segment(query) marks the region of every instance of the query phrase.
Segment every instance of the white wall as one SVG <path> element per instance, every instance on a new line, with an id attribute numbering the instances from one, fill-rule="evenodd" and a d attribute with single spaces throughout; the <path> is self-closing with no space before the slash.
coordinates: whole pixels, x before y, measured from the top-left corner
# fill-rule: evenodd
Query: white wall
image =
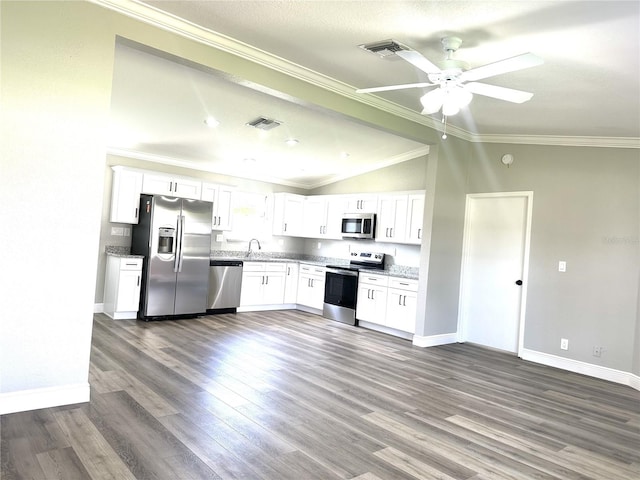
<path id="1" fill-rule="evenodd" d="M 2 126 L 0 130 L 2 188 L 0 194 L 3 227 L 0 242 L 2 254 L 2 272 L 0 279 L 0 413 L 88 400 L 89 396 L 88 373 L 96 265 L 95 257 L 98 241 L 104 155 L 103 139 L 109 107 L 113 49 L 113 37 L 91 22 L 91 5 L 76 3 L 1 2 L 1 40 Z"/>

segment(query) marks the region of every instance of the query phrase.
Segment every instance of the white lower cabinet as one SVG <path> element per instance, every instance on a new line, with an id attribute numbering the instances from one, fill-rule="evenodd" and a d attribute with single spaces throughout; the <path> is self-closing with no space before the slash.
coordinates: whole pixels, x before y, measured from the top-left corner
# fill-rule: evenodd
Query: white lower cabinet
<path id="1" fill-rule="evenodd" d="M 387 289 L 388 277 L 383 275 L 368 274 L 362 273 L 359 278 L 357 299 L 356 306 L 356 319 L 382 325 L 385 325 L 387 297 Z"/>
<path id="2" fill-rule="evenodd" d="M 325 267 L 306 264 L 300 264 L 299 269 L 299 274 L 297 298 L 297 303 L 318 310 L 322 310 L 324 301 L 325 273 Z"/>
<path id="3" fill-rule="evenodd" d="M 284 298 L 286 271 L 286 264 L 282 263 L 264 262 L 244 262 L 240 306 L 271 305 L 279 305 L 283 304 Z"/>
<path id="4" fill-rule="evenodd" d="M 283 304 L 293 304 L 297 303 L 298 280 L 299 272 L 299 265 L 296 263 L 287 263 L 286 266 L 285 279 L 284 300 Z"/>
<path id="5" fill-rule="evenodd" d="M 365 274 L 361 273 L 359 281 L 356 311 L 356 319 L 391 329 L 415 334 L 418 280 L 371 274 Z"/>
<path id="6" fill-rule="evenodd" d="M 396 278 L 392 278 L 389 283 L 387 307 L 386 312 L 386 325 L 391 328 L 411 333 L 415 333 L 415 329 L 417 306 L 417 292 L 418 284 L 417 280 L 411 280 Z"/>
<path id="7" fill-rule="evenodd" d="M 142 258 L 136 258 L 120 257 L 108 255 L 107 260 L 104 295 L 104 305 L 103 310 L 106 315 L 114 319 L 136 319 L 139 307 L 141 282 L 142 268 Z"/>

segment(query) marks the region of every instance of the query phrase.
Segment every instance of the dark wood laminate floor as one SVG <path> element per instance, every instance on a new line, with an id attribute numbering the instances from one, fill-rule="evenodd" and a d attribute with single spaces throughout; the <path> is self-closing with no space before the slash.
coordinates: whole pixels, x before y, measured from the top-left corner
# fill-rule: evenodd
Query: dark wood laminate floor
<path id="1" fill-rule="evenodd" d="M 102 315 L 95 316 L 90 379 L 93 395 L 90 403 L 6 415 L 1 418 L 1 479 L 320 479 L 397 480 L 408 479 L 640 479 L 640 392 L 623 386 L 526 362 L 512 356 L 469 345 L 453 345 L 424 349 L 412 346 L 410 342 L 359 328 L 354 328 L 302 312 L 288 311 L 212 316 L 189 320 L 157 322 L 113 321 Z"/>

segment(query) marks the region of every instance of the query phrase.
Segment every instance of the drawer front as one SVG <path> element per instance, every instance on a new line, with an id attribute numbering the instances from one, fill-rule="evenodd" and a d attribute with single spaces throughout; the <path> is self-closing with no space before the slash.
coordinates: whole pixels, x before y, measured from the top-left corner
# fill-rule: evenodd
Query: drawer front
<path id="1" fill-rule="evenodd" d="M 394 277 L 389 278 L 389 288 L 395 288 L 405 290 L 413 292 L 417 292 L 418 288 L 418 280 L 400 278 Z"/>
<path id="2" fill-rule="evenodd" d="M 389 277 L 384 275 L 380 275 L 365 273 L 361 273 L 359 276 L 359 283 L 362 284 L 376 285 L 383 286 L 387 286 L 388 284 Z"/>
<path id="3" fill-rule="evenodd" d="M 325 273 L 325 268 L 320 266 L 310 265 L 304 264 L 300 264 L 300 271 L 301 275 L 302 273 L 315 276 L 320 276 L 324 277 Z"/>
<path id="4" fill-rule="evenodd" d="M 287 267 L 286 263 L 272 262 L 267 262 L 265 266 L 265 271 L 272 272 L 286 272 L 287 268 Z"/>
<path id="5" fill-rule="evenodd" d="M 247 261 L 243 262 L 243 272 L 264 272 L 267 264 L 263 262 L 245 262 Z"/>
<path id="6" fill-rule="evenodd" d="M 120 270 L 142 270 L 142 266 L 143 260 L 142 258 L 121 258 L 120 261 Z"/>

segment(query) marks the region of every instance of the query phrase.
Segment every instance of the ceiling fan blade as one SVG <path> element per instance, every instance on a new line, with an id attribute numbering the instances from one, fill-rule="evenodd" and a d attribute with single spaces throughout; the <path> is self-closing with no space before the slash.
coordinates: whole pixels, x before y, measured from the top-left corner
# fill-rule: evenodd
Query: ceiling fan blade
<path id="1" fill-rule="evenodd" d="M 411 50 L 401 50 L 396 52 L 396 55 L 399 56 L 419 69 L 428 74 L 441 73 L 441 69 L 434 64 L 417 51 Z"/>
<path id="2" fill-rule="evenodd" d="M 533 95 L 533 93 L 502 87 L 477 82 L 465 83 L 463 87 L 475 94 L 482 95 L 498 99 L 515 103 L 523 103 L 531 99 Z"/>
<path id="3" fill-rule="evenodd" d="M 526 53 L 520 55 L 502 60 L 482 66 L 465 71 L 460 76 L 460 80 L 465 81 L 474 81 L 510 72 L 528 68 L 544 63 L 542 59 L 531 53 Z"/>
<path id="4" fill-rule="evenodd" d="M 386 91 L 405 89 L 412 88 L 418 88 L 430 86 L 433 86 L 434 84 L 427 82 L 419 82 L 421 83 L 402 84 L 386 86 L 357 89 L 355 93 L 368 93 Z"/>

